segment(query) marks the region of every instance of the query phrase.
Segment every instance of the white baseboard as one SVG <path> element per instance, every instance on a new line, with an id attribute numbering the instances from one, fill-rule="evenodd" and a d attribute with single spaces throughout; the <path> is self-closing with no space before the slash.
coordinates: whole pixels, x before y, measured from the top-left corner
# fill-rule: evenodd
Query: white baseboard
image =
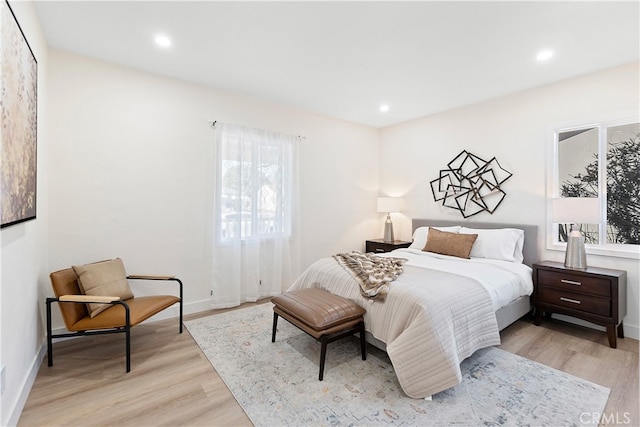
<path id="1" fill-rule="evenodd" d="M 212 309 L 211 308 L 210 299 L 189 303 L 185 303 L 183 306 L 183 316 L 185 315 L 198 313 Z M 152 322 L 174 318 L 177 318 L 179 315 L 179 305 L 175 305 L 164 310 L 152 317 L 145 322 Z"/>
<path id="2" fill-rule="evenodd" d="M 8 411 L 10 415 L 9 416 L 4 425 L 12 427 L 17 425 L 29 395 L 38 373 L 42 362 L 46 353 L 46 338 L 40 347 L 40 348 L 32 363 L 28 373 L 24 380 L 17 399 L 12 408 Z M 1 421 L 5 423 L 5 419 Z"/>
<path id="3" fill-rule="evenodd" d="M 640 328 L 637 326 L 632 325 L 624 324 L 624 331 L 625 337 L 627 337 L 632 338 L 636 340 L 640 340 Z"/>

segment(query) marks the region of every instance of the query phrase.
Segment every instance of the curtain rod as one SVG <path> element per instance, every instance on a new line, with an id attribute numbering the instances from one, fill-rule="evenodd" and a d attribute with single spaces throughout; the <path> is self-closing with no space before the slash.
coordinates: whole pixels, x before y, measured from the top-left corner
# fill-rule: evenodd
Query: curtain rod
<path id="1" fill-rule="evenodd" d="M 217 120 L 209 120 L 208 122 L 213 129 L 215 129 L 217 122 Z M 306 138 L 306 136 L 300 135 L 296 135 L 297 138 L 301 140 L 305 140 Z"/>

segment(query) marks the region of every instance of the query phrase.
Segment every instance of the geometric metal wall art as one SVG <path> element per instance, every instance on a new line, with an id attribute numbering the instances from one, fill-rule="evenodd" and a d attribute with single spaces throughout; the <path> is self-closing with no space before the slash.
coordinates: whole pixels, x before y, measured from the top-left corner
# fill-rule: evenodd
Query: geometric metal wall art
<path id="1" fill-rule="evenodd" d="M 488 212 L 492 214 L 498 207 L 506 195 L 500 186 L 513 175 L 501 166 L 495 157 L 487 161 L 464 150 L 447 164 L 448 169 L 439 170 L 439 177 L 429 182 L 435 202 L 442 201 L 443 206 L 458 210 L 465 219 L 482 212 Z"/>

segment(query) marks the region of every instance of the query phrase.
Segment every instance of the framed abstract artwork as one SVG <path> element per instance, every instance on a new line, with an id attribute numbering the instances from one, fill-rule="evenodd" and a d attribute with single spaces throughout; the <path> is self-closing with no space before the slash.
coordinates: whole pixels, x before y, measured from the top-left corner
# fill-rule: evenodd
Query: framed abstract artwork
<path id="1" fill-rule="evenodd" d="M 8 2 L 3 0 L 0 4 L 0 73 L 2 77 L 0 83 L 0 227 L 6 227 L 36 218 L 37 145 L 37 62 L 24 34 Z"/>

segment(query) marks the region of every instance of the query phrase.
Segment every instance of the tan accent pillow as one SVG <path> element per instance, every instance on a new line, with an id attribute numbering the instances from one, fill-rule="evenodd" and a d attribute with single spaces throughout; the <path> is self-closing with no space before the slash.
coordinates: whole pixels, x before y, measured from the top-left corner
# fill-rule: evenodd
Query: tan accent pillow
<path id="1" fill-rule="evenodd" d="M 462 234 L 443 232 L 430 227 L 428 233 L 428 239 L 423 251 L 431 252 L 463 258 L 469 259 L 471 250 L 478 235 L 476 234 Z"/>
<path id="2" fill-rule="evenodd" d="M 78 266 L 73 266 L 74 271 L 78 276 L 78 281 L 80 289 L 85 295 L 94 296 L 118 296 L 122 300 L 130 299 L 134 297 L 126 277 L 126 272 L 121 258 Z M 88 303 L 87 307 L 92 318 L 112 305 L 104 304 Z"/>

